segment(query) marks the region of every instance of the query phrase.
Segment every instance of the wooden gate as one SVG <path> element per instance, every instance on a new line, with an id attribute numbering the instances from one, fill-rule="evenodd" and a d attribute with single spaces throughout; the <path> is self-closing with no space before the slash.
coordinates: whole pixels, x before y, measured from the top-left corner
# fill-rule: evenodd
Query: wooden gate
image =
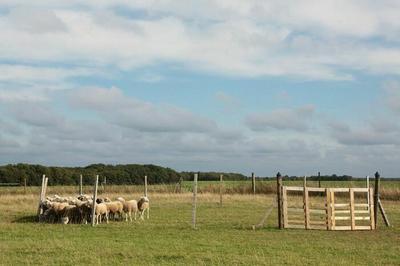
<path id="1" fill-rule="evenodd" d="M 283 224 L 283 228 L 317 229 L 328 230 L 375 230 L 373 192 L 373 188 L 322 188 L 282 186 L 282 204 L 281 209 Z"/>

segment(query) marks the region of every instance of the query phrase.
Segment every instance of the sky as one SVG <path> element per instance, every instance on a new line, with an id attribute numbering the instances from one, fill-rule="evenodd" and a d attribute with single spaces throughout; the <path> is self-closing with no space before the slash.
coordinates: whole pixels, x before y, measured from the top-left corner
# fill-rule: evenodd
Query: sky
<path id="1" fill-rule="evenodd" d="M 238 172 L 248 175 L 253 172 L 261 176 L 273 176 L 278 171 L 286 175 L 346 174 L 362 177 L 378 171 L 385 177 L 400 177 L 400 19 L 400 2 L 396 0 L 304 0 L 300 1 L 222 0 L 187 1 L 149 0 L 132 1 L 80 0 L 39 1 L 0 0 L 0 164 L 31 163 L 58 166 L 82 166 L 94 163 L 119 164 L 134 163 L 163 165 L 177 170 Z"/>

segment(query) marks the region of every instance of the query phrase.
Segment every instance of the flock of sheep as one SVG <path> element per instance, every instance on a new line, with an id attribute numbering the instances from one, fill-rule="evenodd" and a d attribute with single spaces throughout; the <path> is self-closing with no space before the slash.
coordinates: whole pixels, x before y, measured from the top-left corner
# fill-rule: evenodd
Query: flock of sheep
<path id="1" fill-rule="evenodd" d="M 86 195 L 82 195 L 75 197 L 63 197 L 56 195 L 54 195 L 41 202 L 39 207 L 40 211 L 39 218 L 39 222 L 71 224 L 86 224 L 91 221 L 92 215 L 93 197 Z M 117 220 L 123 220 L 125 214 L 125 220 L 133 222 L 132 215 L 136 221 L 138 212 L 141 219 L 144 220 L 144 216 L 147 211 L 147 219 L 149 219 L 149 208 L 150 210 L 149 200 L 145 195 L 138 200 L 125 200 L 124 198 L 120 197 L 113 201 L 106 197 L 104 198 L 97 198 L 95 206 L 95 223 L 98 224 L 105 220 L 107 224 L 110 219 Z"/>

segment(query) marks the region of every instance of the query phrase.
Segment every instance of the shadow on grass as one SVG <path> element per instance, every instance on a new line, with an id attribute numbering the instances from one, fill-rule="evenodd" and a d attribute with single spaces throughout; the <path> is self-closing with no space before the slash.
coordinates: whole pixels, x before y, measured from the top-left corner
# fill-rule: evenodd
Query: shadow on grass
<path id="1" fill-rule="evenodd" d="M 12 221 L 14 223 L 25 223 L 23 224 L 30 223 L 38 223 L 38 217 L 35 215 L 31 215 L 29 216 L 25 216 L 19 217 Z"/>

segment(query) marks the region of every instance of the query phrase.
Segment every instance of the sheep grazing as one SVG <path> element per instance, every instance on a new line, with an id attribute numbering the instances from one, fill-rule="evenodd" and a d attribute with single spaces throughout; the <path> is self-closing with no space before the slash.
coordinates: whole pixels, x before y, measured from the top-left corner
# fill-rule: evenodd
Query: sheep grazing
<path id="1" fill-rule="evenodd" d="M 113 218 L 115 220 L 117 216 L 121 219 L 123 219 L 123 206 L 122 202 L 118 201 L 113 201 L 115 202 L 106 202 L 105 204 L 109 213 Z"/>
<path id="2" fill-rule="evenodd" d="M 148 197 L 144 196 L 140 198 L 137 204 L 139 212 L 140 212 L 140 217 L 143 221 L 144 219 L 144 214 L 147 210 L 147 219 L 149 219 L 149 210 L 150 208 L 149 201 Z"/>
<path id="3" fill-rule="evenodd" d="M 125 214 L 126 221 L 128 221 L 128 216 L 130 220 L 132 223 L 132 212 L 134 215 L 134 219 L 136 220 L 138 209 L 137 201 L 135 200 L 126 201 L 122 198 L 120 197 L 116 199 L 121 202 L 123 205 L 123 210 Z"/>

